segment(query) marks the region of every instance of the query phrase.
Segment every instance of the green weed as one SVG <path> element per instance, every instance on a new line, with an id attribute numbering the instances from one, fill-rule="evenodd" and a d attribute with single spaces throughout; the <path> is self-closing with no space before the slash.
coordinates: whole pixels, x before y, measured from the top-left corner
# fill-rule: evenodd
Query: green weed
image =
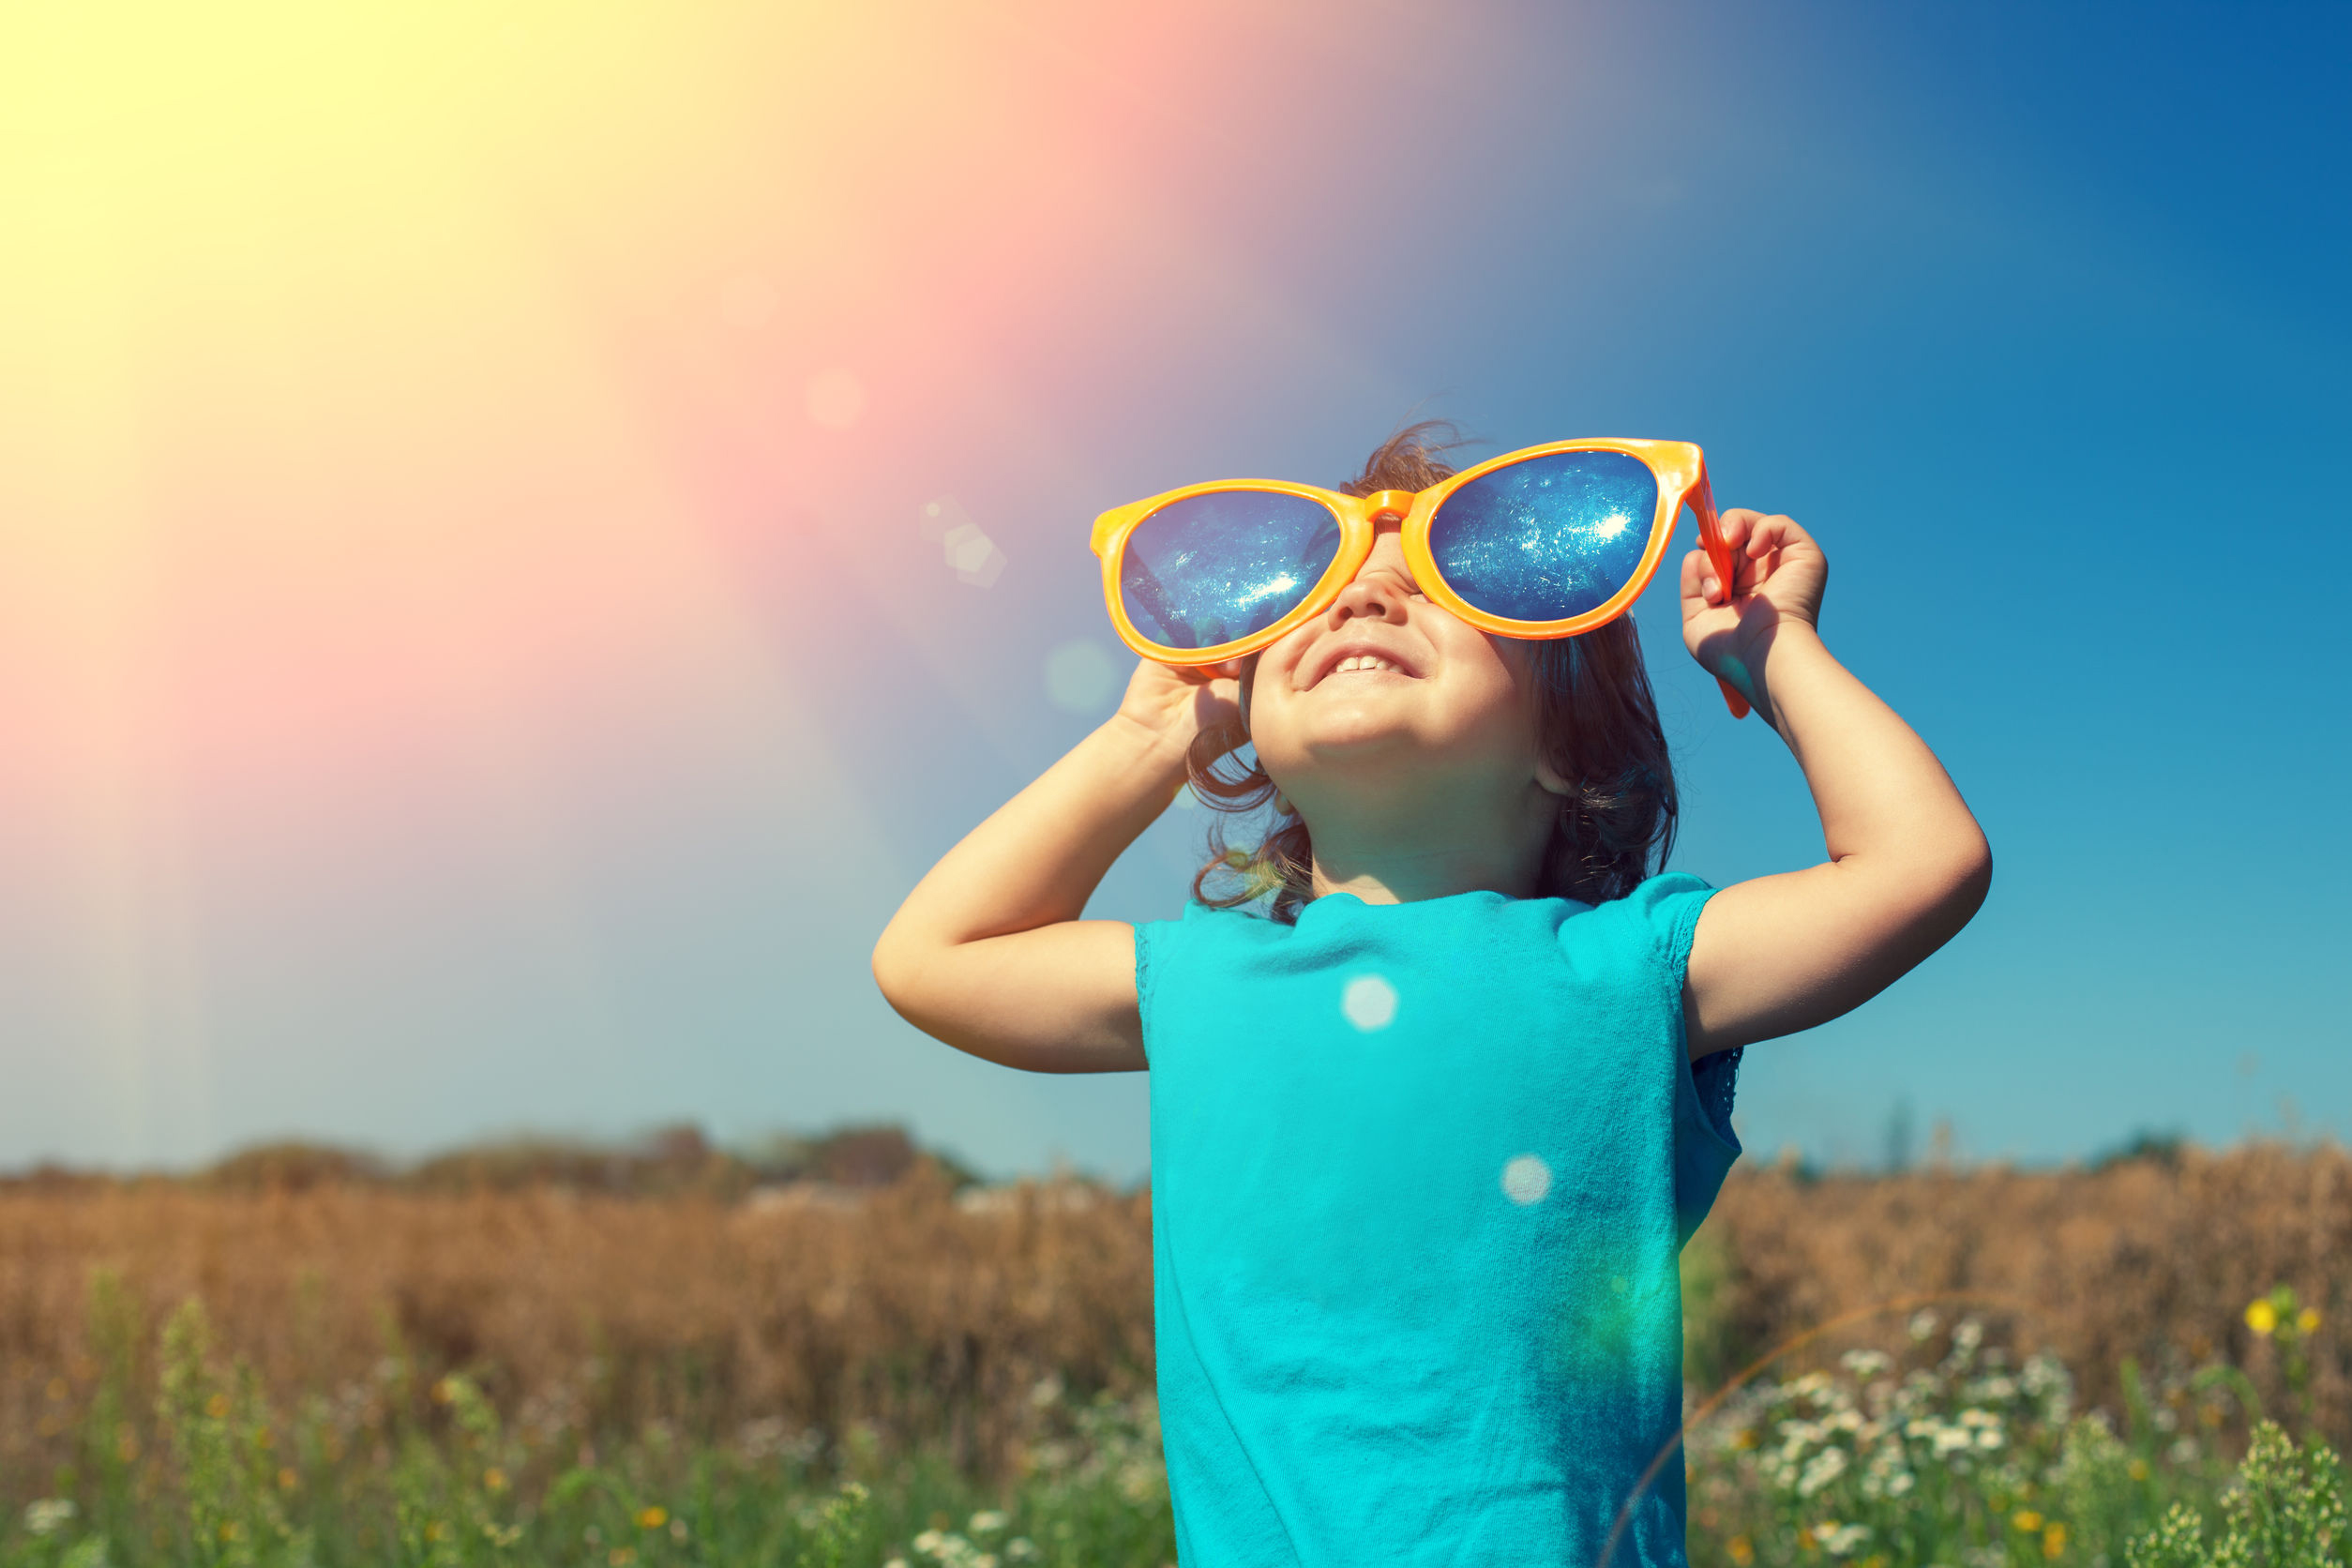
<path id="1" fill-rule="evenodd" d="M 203 1306 L 188 1302 L 144 1344 L 113 1278 L 95 1276 L 78 1438 L 42 1496 L 16 1499 L 0 1518 L 0 1568 L 688 1568 L 751 1562 L 785 1568 L 1161 1568 L 1174 1560 L 1172 1515 L 1153 1400 L 1076 1395 L 1051 1376 L 1017 1396 L 1018 1473 L 993 1485 L 957 1463 L 950 1444 L 908 1450 L 866 1423 L 835 1437 L 757 1420 L 731 1436 L 688 1436 L 656 1420 L 624 1438 L 554 1404 L 500 1410 L 494 1366 L 447 1374 L 421 1386 L 399 1335 L 386 1326 L 373 1377 L 273 1406 L 251 1367 L 219 1355 Z M 2351 1568 L 2342 1468 L 2332 1448 L 2266 1420 L 2252 1382 L 2226 1362 L 2149 1377 L 2125 1364 L 2123 1424 L 2077 1407 L 2073 1376 L 2046 1352 L 2013 1361 L 1976 1319 L 1919 1312 L 1900 1353 L 1856 1348 L 1826 1366 L 1743 1386 L 1686 1436 L 1694 1564 L 1710 1568 Z M 2298 1395 L 2295 1354 L 2318 1326 L 2315 1313 L 2276 1291 L 2249 1308 L 2248 1325 L 2276 1342 Z M 2227 1433 L 2250 1436 L 2242 1463 L 2225 1450 Z M 73 1403 L 63 1377 L 49 1385 L 57 1406 Z"/>

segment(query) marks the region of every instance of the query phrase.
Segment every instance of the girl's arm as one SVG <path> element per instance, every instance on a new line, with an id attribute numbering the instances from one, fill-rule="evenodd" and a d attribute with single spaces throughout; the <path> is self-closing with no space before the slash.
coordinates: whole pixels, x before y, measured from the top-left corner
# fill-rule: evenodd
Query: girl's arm
<path id="1" fill-rule="evenodd" d="M 1185 779 L 1185 752 L 1199 729 L 1233 715 L 1238 689 L 1228 667 L 1183 671 L 1145 660 L 1133 678 L 1120 711 L 953 848 L 910 893 L 873 951 L 874 977 L 892 1006 L 916 1027 L 962 1050 L 1006 1065 L 1048 1073 L 1143 1070 L 1145 1062 L 1134 979 L 1134 929 L 1124 922 L 1079 920 L 1084 905 L 1115 858 L 1168 807 Z"/>
<path id="2" fill-rule="evenodd" d="M 1693 1057 L 1818 1025 L 1862 1003 L 1929 956 L 1969 921 L 1990 888 L 1991 856 L 1984 836 L 1936 757 L 1904 722 L 1830 655 L 1816 630 L 1827 564 L 1816 543 L 1791 519 L 1734 509 L 1721 516 L 1740 580 L 1726 592 L 1699 550 L 1685 556 L 1681 580 L 1685 641 L 1701 665 L 1740 687 L 1797 757 L 1820 815 L 1829 860 L 1810 868 L 1735 883 L 1708 899 L 1696 927 L 1684 989 L 1686 1033 Z"/>

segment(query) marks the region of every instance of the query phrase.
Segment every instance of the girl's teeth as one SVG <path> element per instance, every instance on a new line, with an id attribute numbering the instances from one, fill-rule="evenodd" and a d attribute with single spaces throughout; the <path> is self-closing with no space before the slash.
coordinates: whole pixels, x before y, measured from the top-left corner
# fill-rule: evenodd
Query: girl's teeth
<path id="1" fill-rule="evenodd" d="M 1387 661 L 1371 656 L 1350 656 L 1342 660 L 1335 668 L 1335 673 L 1356 671 L 1380 671 L 1394 672 L 1395 667 Z"/>

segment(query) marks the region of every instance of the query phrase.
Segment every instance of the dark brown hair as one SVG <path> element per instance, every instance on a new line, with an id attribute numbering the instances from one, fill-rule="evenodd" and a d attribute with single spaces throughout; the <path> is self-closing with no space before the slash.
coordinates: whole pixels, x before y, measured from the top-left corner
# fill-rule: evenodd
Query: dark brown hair
<path id="1" fill-rule="evenodd" d="M 1549 762 L 1574 788 L 1561 798 L 1540 873 L 1537 893 L 1596 904 L 1626 895 L 1667 858 L 1676 833 L 1678 804 L 1670 760 L 1630 613 L 1580 636 L 1534 641 L 1531 649 L 1539 744 Z M 1294 810 L 1281 810 L 1273 830 L 1253 851 L 1230 846 L 1221 819 L 1209 829 L 1211 858 L 1194 878 L 1193 896 L 1212 907 L 1229 908 L 1272 895 L 1271 917 L 1289 924 L 1311 897 L 1313 850 L 1306 823 Z M 1245 721 L 1201 732 L 1187 758 L 1191 787 L 1219 813 L 1247 813 L 1275 799 L 1276 786 L 1254 757 L 1244 765 L 1235 754 L 1249 742 Z M 1452 424 L 1425 420 L 1399 430 L 1373 453 L 1357 477 L 1336 488 L 1351 494 L 1428 489 L 1455 472 L 1440 455 L 1463 442 Z M 1251 655 L 1241 674 L 1244 692 L 1255 676 L 1258 659 Z M 1228 885 L 1210 891 L 1213 877 Z"/>

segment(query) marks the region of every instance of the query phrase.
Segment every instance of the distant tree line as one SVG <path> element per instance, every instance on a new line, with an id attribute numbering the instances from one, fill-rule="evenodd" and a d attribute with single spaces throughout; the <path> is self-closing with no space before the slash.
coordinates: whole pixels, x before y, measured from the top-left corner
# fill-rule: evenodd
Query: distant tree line
<path id="1" fill-rule="evenodd" d="M 810 1183 L 843 1188 L 872 1189 L 888 1186 L 926 1167 L 957 1188 L 978 1183 L 978 1176 L 949 1155 L 920 1148 L 902 1126 L 893 1123 L 843 1125 L 820 1134 L 776 1134 L 745 1148 L 719 1148 L 696 1124 L 680 1123 L 623 1142 L 523 1135 L 470 1143 L 404 1167 L 361 1150 L 292 1138 L 251 1145 L 190 1173 L 124 1175 L 48 1164 L 0 1177 L 0 1189 L 54 1190 L 161 1182 L 222 1192 L 303 1192 L 339 1184 L 433 1193 L 510 1192 L 550 1188 L 602 1195 L 654 1198 L 700 1195 L 731 1201 L 761 1188 Z"/>

